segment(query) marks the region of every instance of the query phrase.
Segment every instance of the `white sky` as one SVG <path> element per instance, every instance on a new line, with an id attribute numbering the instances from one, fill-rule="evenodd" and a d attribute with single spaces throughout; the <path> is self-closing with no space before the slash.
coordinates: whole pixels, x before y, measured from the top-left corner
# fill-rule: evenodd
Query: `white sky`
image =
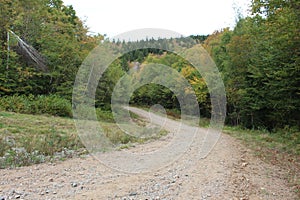
<path id="1" fill-rule="evenodd" d="M 158 28 L 171 30 L 186 36 L 194 34 L 195 35 L 210 34 L 217 30 L 227 27 L 233 27 L 235 23 L 236 13 L 233 7 L 240 7 L 243 15 L 246 15 L 248 6 L 252 0 L 176 0 L 153 0 L 149 1 L 141 0 L 63 0 L 65 5 L 72 5 L 80 18 L 87 22 L 85 23 L 90 29 L 91 33 L 96 33 L 105 34 L 110 38 L 122 33 L 136 29 L 147 28 Z"/>

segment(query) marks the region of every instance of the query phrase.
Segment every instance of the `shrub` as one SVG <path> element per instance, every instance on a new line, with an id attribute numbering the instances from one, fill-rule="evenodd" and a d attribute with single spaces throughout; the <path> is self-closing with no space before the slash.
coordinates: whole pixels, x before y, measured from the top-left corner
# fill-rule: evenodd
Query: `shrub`
<path id="1" fill-rule="evenodd" d="M 112 113 L 111 111 L 103 110 L 99 108 L 96 109 L 96 114 L 99 121 L 106 122 L 112 122 L 112 123 L 114 122 L 114 118 Z"/>
<path id="2" fill-rule="evenodd" d="M 32 95 L 27 96 L 25 95 L 15 95 L 11 96 L 7 96 L 1 97 L 0 102 L 0 109 L 3 110 L 13 112 L 29 114 L 47 114 L 57 116 L 68 117 L 72 117 L 72 110 L 71 103 L 67 100 L 60 97 L 56 95 L 51 95 L 47 96 L 41 95 L 35 97 Z"/>
<path id="3" fill-rule="evenodd" d="M 72 117 L 72 110 L 71 103 L 67 100 L 60 97 L 56 95 L 44 96 L 40 95 L 42 96 L 38 96 L 35 101 L 35 105 L 37 106 L 37 112 L 40 112 L 37 114 L 43 114 L 45 113 L 56 116 L 68 117 Z M 34 114 L 36 113 L 31 113 Z"/>

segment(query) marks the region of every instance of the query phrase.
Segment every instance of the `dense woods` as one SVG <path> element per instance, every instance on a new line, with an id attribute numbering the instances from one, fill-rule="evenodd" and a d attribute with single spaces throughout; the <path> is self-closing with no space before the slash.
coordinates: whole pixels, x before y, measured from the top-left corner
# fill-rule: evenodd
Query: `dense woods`
<path id="1" fill-rule="evenodd" d="M 74 9 L 70 6 L 66 7 L 61 0 L 44 0 L 36 1 L 26 0 L 22 1 L 6 0 L 0 0 L 1 17 L 0 36 L 1 49 L 0 53 L 1 65 L 0 81 L 1 79 L 0 95 L 27 94 L 34 94 L 32 95 L 56 93 L 69 99 L 72 89 L 73 82 L 77 70 L 85 56 L 97 45 L 97 41 L 103 39 L 101 35 L 92 37 L 87 36 L 87 29 L 82 22 L 76 15 Z M 36 64 L 25 54 L 22 53 L 15 36 L 11 34 L 8 39 L 8 30 L 12 31 L 28 44 L 35 48 L 45 59 L 48 70 L 47 73 L 37 69 Z"/>
<path id="2" fill-rule="evenodd" d="M 253 17 L 248 17 L 244 19 L 240 19 L 233 31 L 226 29 L 214 33 L 205 41 L 205 45 L 215 60 L 222 74 L 226 87 L 228 99 L 228 123 L 235 125 L 242 125 L 249 128 L 267 128 L 270 130 L 277 127 L 283 127 L 286 125 L 299 127 L 300 119 L 300 65 L 299 60 L 300 48 L 300 34 L 299 23 L 300 5 L 299 1 L 290 1 L 254 0 L 252 7 Z"/>
<path id="3" fill-rule="evenodd" d="M 271 130 L 286 128 L 294 128 L 299 129 L 300 123 L 300 65 L 299 60 L 300 48 L 300 2 L 295 0 L 254 0 L 251 7 L 252 11 L 252 17 L 240 18 L 233 30 L 226 28 L 215 32 L 208 36 L 192 36 L 193 42 L 190 38 L 160 39 L 156 43 L 161 45 L 156 48 L 147 48 L 130 52 L 115 60 L 104 74 L 99 83 L 96 95 L 96 106 L 101 109 L 109 110 L 112 93 L 115 85 L 122 76 L 138 62 L 142 65 L 149 63 L 157 63 L 169 66 L 176 70 L 188 80 L 195 92 L 203 116 L 210 117 L 210 96 L 204 80 L 194 67 L 182 58 L 173 53 L 164 50 L 167 44 L 182 45 L 186 48 L 191 48 L 200 43 L 207 50 L 214 60 L 221 74 L 226 88 L 227 102 L 227 123 L 231 125 L 237 125 L 248 128 L 261 128 Z M 12 0 L 0 0 L 0 45 L 0 109 L 30 113 L 33 105 L 27 102 L 39 102 L 39 109 L 43 107 L 42 102 L 55 105 L 54 101 L 64 109 L 72 109 L 65 104 L 71 101 L 73 85 L 78 69 L 89 52 L 101 42 L 111 42 L 118 48 L 124 48 L 128 45 L 143 46 L 153 39 L 134 42 L 125 45 L 125 41 L 110 41 L 101 35 L 88 35 L 88 29 L 78 17 L 72 6 L 65 6 L 61 0 L 41 0 L 37 1 L 25 0 L 20 1 Z M 131 103 L 139 105 L 152 105 L 158 103 L 170 109 L 180 109 L 177 100 L 169 89 L 159 85 L 149 84 L 137 90 L 131 98 Z M 48 70 L 41 70 L 34 61 L 23 52 L 16 37 L 9 30 L 16 34 L 24 41 L 38 51 L 45 61 Z M 57 111 L 57 115 L 70 116 L 72 112 L 63 112 Z M 40 95 L 52 97 L 42 99 Z M 56 106 L 47 106 L 53 110 Z"/>

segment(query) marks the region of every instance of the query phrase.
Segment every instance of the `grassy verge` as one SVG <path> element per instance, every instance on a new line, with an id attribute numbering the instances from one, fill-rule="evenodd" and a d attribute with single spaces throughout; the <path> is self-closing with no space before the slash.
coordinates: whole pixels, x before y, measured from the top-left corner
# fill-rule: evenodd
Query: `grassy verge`
<path id="1" fill-rule="evenodd" d="M 0 168 L 15 167 L 41 163 L 56 160 L 60 160 L 81 155 L 87 153 L 78 135 L 73 119 L 46 115 L 37 115 L 14 113 L 15 112 L 0 111 Z M 124 133 L 113 121 L 112 112 L 97 110 L 97 116 L 106 136 L 117 149 L 128 148 L 132 146 L 136 143 L 143 143 L 147 141 L 157 139 L 167 134 L 168 133 L 162 130 L 157 133 L 146 138 L 139 138 Z M 131 114 L 134 121 L 142 126 L 146 126 L 147 124 L 135 115 Z M 158 130 L 153 129 L 154 132 Z"/>
<path id="2" fill-rule="evenodd" d="M 226 133 L 242 141 L 244 145 L 245 145 L 254 151 L 255 155 L 264 161 L 273 165 L 276 165 L 282 168 L 286 173 L 286 178 L 291 186 L 300 198 L 300 131 L 293 129 L 288 129 L 280 130 L 274 133 L 269 132 L 264 130 L 248 130 L 237 127 L 230 127 L 226 126 L 224 129 L 224 133 Z"/>
<path id="3" fill-rule="evenodd" d="M 64 159 L 73 156 L 78 153 L 83 152 L 83 147 L 78 136 L 72 119 L 58 117 L 39 115 L 20 114 L 9 112 L 2 112 L 0 114 L 0 168 L 11 167 L 15 167 L 45 162 L 55 158 Z"/>

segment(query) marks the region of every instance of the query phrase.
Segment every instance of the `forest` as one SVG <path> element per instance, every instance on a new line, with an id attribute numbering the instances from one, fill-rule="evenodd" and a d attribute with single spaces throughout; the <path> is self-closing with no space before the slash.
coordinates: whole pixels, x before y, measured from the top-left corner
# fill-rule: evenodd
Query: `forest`
<path id="1" fill-rule="evenodd" d="M 183 45 L 187 48 L 192 48 L 198 45 L 202 45 L 214 60 L 221 74 L 226 89 L 227 103 L 226 124 L 251 129 L 265 129 L 272 132 L 277 130 L 288 129 L 299 130 L 300 124 L 300 24 L 300 2 L 295 0 L 253 0 L 251 7 L 252 15 L 248 17 L 239 17 L 233 30 L 225 27 L 221 30 L 217 30 L 209 35 L 192 36 L 187 38 L 160 39 L 155 43 L 160 44 L 155 48 L 146 48 L 129 52 L 113 62 L 105 72 L 98 85 L 95 104 L 98 110 L 109 111 L 112 94 L 114 87 L 120 78 L 138 62 L 142 66 L 147 63 L 157 63 L 167 65 L 178 71 L 190 84 L 195 91 L 202 116 L 209 118 L 211 114 L 211 108 L 210 95 L 204 79 L 190 63 L 173 53 L 165 50 L 165 46 L 170 44 Z M 104 42 L 113 44 L 118 48 L 124 48 L 128 45 L 141 46 L 155 39 L 150 39 L 133 42 L 115 41 L 110 40 L 100 33 L 96 35 L 90 35 L 85 24 L 77 15 L 72 6 L 65 6 L 62 0 L 41 0 L 37 1 L 27 0 L 18 1 L 14 0 L 0 0 L 0 45 L 0 109 L 10 111 L 31 114 L 47 114 L 66 117 L 72 117 L 72 91 L 77 72 L 83 61 L 96 46 Z M 166 109 L 180 110 L 178 103 L 171 90 L 160 85 L 150 84 L 137 89 L 131 98 L 132 105 L 149 106 L 155 104 L 162 104 Z M 25 52 L 20 39 L 36 50 L 40 56 L 38 60 L 32 59 L 29 53 Z"/>

